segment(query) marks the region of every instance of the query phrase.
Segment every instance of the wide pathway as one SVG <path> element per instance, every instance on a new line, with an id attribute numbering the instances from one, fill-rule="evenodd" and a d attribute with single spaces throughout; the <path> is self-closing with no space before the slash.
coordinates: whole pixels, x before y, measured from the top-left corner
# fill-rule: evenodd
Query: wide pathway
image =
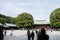
<path id="1" fill-rule="evenodd" d="M 8 29 L 7 34 L 4 38 L 4 40 L 27 40 L 27 36 L 26 31 L 28 30 L 14 30 L 13 34 L 14 35 L 10 36 L 11 31 L 9 30 Z M 49 40 L 60 40 L 60 31 L 52 31 L 54 32 L 47 31 L 47 33 L 49 36 Z M 35 40 L 36 40 L 36 36 L 35 35 Z"/>

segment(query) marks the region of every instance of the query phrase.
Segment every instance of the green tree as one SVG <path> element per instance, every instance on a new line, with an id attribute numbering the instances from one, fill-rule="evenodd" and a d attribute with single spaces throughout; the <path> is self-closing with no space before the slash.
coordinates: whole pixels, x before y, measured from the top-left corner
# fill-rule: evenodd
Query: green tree
<path id="1" fill-rule="evenodd" d="M 50 24 L 52 27 L 59 28 L 60 26 L 60 8 L 55 9 L 51 14 L 50 17 Z"/>
<path id="2" fill-rule="evenodd" d="M 0 15 L 0 22 L 1 24 L 5 24 L 6 20 L 6 16 L 1 14 Z"/>
<path id="3" fill-rule="evenodd" d="M 0 18 L 6 18 L 6 16 L 1 14 L 0 13 Z"/>
<path id="4" fill-rule="evenodd" d="M 16 20 L 16 18 L 11 18 L 10 22 L 13 24 L 15 24 Z"/>
<path id="5" fill-rule="evenodd" d="M 0 22 L 2 22 L 4 19 L 6 23 L 10 23 L 15 24 L 16 18 L 10 17 L 11 16 L 6 16 L 2 14 L 0 14 L 0 18 L 2 18 L 0 20 L 3 20 L 1 21 Z"/>
<path id="6" fill-rule="evenodd" d="M 16 18 L 15 18 L 8 16 L 6 18 L 6 23 L 10 23 L 15 24 Z"/>
<path id="7" fill-rule="evenodd" d="M 11 23 L 11 18 L 13 17 L 7 16 L 6 17 L 6 23 Z"/>
<path id="8" fill-rule="evenodd" d="M 34 23 L 33 16 L 32 15 L 25 12 L 23 12 L 23 13 L 18 15 L 16 21 L 16 25 L 19 26 L 28 27 L 33 25 Z"/>
<path id="9" fill-rule="evenodd" d="M 0 22 L 1 24 L 5 24 L 6 20 L 7 19 L 1 18 L 0 17 Z"/>

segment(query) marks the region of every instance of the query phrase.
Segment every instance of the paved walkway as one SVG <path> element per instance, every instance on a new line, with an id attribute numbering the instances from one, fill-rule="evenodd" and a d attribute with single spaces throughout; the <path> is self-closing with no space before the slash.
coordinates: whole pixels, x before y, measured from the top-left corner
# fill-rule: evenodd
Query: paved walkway
<path id="1" fill-rule="evenodd" d="M 14 30 L 13 35 L 14 36 L 10 36 L 11 31 L 9 29 L 7 32 L 7 36 L 4 37 L 4 40 L 27 40 L 27 36 L 26 31 L 28 30 Z M 49 36 L 49 40 L 60 40 L 60 32 L 58 31 L 54 31 L 52 32 L 48 31 L 47 33 Z M 35 40 L 36 40 L 36 36 L 35 35 Z"/>

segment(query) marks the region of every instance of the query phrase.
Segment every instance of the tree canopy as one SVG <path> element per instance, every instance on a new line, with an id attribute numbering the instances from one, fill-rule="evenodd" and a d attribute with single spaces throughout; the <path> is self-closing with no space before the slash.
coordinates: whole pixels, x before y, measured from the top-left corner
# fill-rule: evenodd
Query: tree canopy
<path id="1" fill-rule="evenodd" d="M 33 16 L 32 15 L 25 12 L 23 12 L 23 13 L 18 15 L 16 21 L 16 25 L 19 26 L 28 27 L 33 25 L 34 23 Z"/>
<path id="2" fill-rule="evenodd" d="M 6 18 L 6 23 L 10 23 L 15 24 L 16 18 L 15 18 L 8 16 Z"/>
<path id="3" fill-rule="evenodd" d="M 60 28 L 60 8 L 55 9 L 51 14 L 50 17 L 50 24 L 51 26 L 56 28 Z"/>
<path id="4" fill-rule="evenodd" d="M 10 23 L 15 24 L 16 18 L 10 17 L 11 16 L 6 16 L 2 14 L 0 14 L 0 23 L 4 24 L 5 23 Z"/>
<path id="5" fill-rule="evenodd" d="M 5 24 L 6 20 L 7 19 L 1 18 L 0 17 L 0 22 L 1 24 Z"/>
<path id="6" fill-rule="evenodd" d="M 0 14 L 0 18 L 6 18 L 6 16 L 2 14 Z"/>

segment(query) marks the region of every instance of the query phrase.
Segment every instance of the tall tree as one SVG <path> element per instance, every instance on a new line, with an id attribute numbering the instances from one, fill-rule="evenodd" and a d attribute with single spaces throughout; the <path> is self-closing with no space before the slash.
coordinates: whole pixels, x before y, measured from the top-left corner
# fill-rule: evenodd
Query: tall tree
<path id="1" fill-rule="evenodd" d="M 6 16 L 1 14 L 0 15 L 0 22 L 1 24 L 5 24 L 6 20 Z"/>
<path id="2" fill-rule="evenodd" d="M 2 20 L 5 20 L 5 23 L 10 23 L 15 24 L 16 18 L 10 17 L 11 16 L 6 16 L 2 14 L 0 14 L 0 21 L 1 19 L 0 23 L 4 21 Z"/>
<path id="3" fill-rule="evenodd" d="M 52 27 L 59 28 L 60 26 L 60 8 L 55 9 L 51 14 L 50 17 L 50 24 Z"/>
<path id="4" fill-rule="evenodd" d="M 0 22 L 1 24 L 5 24 L 6 20 L 7 19 L 1 18 L 0 17 Z"/>
<path id="5" fill-rule="evenodd" d="M 13 24 L 15 24 L 16 20 L 16 18 L 11 18 L 10 22 Z"/>
<path id="6" fill-rule="evenodd" d="M 0 18 L 6 18 L 6 16 L 2 14 L 0 14 Z"/>
<path id="7" fill-rule="evenodd" d="M 19 26 L 28 27 L 33 25 L 34 23 L 33 16 L 32 15 L 25 12 L 23 12 L 23 13 L 18 15 L 16 21 L 16 25 Z"/>
<path id="8" fill-rule="evenodd" d="M 11 23 L 11 18 L 13 17 L 7 16 L 6 17 L 6 23 Z"/>

